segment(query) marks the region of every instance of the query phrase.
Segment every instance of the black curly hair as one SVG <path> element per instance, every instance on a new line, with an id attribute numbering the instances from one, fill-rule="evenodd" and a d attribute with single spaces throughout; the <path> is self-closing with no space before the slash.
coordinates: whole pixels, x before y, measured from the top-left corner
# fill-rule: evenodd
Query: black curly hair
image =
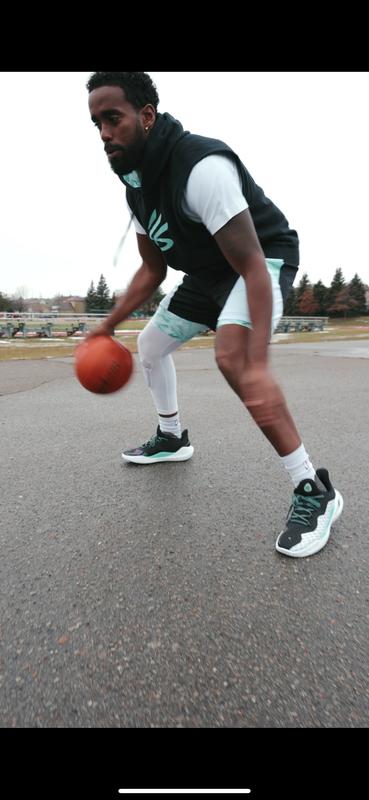
<path id="1" fill-rule="evenodd" d="M 151 104 L 156 110 L 159 102 L 159 98 L 156 87 L 148 74 L 144 72 L 99 72 L 92 73 L 85 87 L 91 92 L 97 88 L 108 85 L 120 87 L 124 91 L 126 99 L 136 110 L 139 110 L 147 104 Z"/>

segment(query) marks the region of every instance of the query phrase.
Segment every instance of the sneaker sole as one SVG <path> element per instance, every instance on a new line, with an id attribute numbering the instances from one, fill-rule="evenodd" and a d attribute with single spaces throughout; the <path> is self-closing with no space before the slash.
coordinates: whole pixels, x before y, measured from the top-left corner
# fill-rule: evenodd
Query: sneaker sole
<path id="1" fill-rule="evenodd" d="M 331 521 L 330 521 L 324 534 L 319 540 L 311 542 L 304 548 L 298 551 L 294 550 L 289 550 L 279 547 L 277 538 L 276 549 L 277 551 L 285 555 L 292 557 L 306 557 L 314 554 L 318 552 L 327 544 L 330 534 L 331 527 L 339 518 L 342 512 L 344 503 L 341 494 L 335 489 L 335 506 Z"/>
<path id="2" fill-rule="evenodd" d="M 192 445 L 180 448 L 179 450 L 173 453 L 167 452 L 164 454 L 155 454 L 151 456 L 133 456 L 122 453 L 122 458 L 124 461 L 138 464 L 147 465 L 157 464 L 163 462 L 178 462 L 187 460 L 191 458 L 194 452 L 194 449 Z"/>

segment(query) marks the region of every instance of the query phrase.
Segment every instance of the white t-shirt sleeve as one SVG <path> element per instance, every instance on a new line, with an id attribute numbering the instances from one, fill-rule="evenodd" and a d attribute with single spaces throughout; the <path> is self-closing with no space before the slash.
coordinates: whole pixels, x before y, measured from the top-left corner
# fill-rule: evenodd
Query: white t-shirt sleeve
<path id="1" fill-rule="evenodd" d="M 133 214 L 133 222 L 136 232 L 137 233 L 143 235 L 147 235 L 146 231 L 145 230 L 141 225 L 135 216 Z M 128 209 L 130 216 L 132 213 L 132 211 L 126 199 L 127 210 Z"/>
<path id="2" fill-rule="evenodd" d="M 203 223 L 212 236 L 231 219 L 249 206 L 242 192 L 242 183 L 235 162 L 227 156 L 215 154 L 206 157 L 196 164 L 190 173 L 184 195 L 182 206 L 183 211 L 192 221 Z"/>
<path id="3" fill-rule="evenodd" d="M 143 235 L 147 235 L 147 233 L 143 227 L 141 225 L 135 216 L 133 216 L 133 222 L 136 232 L 137 233 Z"/>

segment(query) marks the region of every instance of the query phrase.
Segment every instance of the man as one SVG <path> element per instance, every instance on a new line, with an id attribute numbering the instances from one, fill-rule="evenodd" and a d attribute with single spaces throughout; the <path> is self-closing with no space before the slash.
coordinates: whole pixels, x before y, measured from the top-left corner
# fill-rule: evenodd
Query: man
<path id="1" fill-rule="evenodd" d="M 160 303 L 157 311 L 138 339 L 139 358 L 160 419 L 157 431 L 147 443 L 122 453 L 124 461 L 147 465 L 189 459 L 194 452 L 186 430 L 181 433 L 176 390 L 176 376 L 171 353 L 196 334 L 209 328 L 216 330 L 216 361 L 222 373 L 279 455 L 281 463 L 287 470 L 295 488 L 285 527 L 277 539 L 276 548 L 280 553 L 295 557 L 309 556 L 319 551 L 328 542 L 331 526 L 341 514 L 343 503 L 340 493 L 333 488 L 326 469 L 314 469 L 277 383 L 268 365 L 268 346 L 271 334 L 283 313 L 283 304 L 293 283 L 299 261 L 298 238 L 279 209 L 267 198 L 235 153 L 222 141 L 190 134 L 170 114 L 157 112 L 159 98 L 151 78 L 144 72 L 96 72 L 88 81 L 90 115 L 100 133 L 110 165 L 126 187 L 126 196 L 135 224 L 142 265 L 108 317 L 91 335 L 114 334 L 114 327 L 145 302 L 165 278 L 168 265 L 185 273 L 184 281 Z"/>

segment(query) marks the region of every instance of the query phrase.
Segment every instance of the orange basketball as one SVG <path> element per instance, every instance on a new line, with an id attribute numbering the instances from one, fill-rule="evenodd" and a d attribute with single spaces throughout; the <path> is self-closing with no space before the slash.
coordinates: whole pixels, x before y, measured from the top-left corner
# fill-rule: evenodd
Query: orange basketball
<path id="1" fill-rule="evenodd" d="M 101 394 L 111 393 L 120 389 L 127 383 L 131 376 L 133 368 L 133 360 L 130 351 L 115 339 L 109 336 L 101 335 L 84 340 L 75 350 L 75 371 L 78 379 L 82 386 L 91 392 Z"/>

